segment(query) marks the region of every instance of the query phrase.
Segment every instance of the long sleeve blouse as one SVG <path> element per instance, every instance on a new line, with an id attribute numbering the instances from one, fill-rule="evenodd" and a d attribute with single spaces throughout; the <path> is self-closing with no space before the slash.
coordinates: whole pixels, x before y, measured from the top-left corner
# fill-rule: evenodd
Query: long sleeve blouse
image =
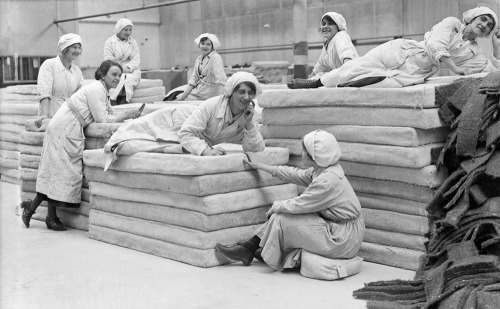
<path id="1" fill-rule="evenodd" d="M 245 129 L 245 120 L 244 116 L 245 110 L 240 114 L 233 117 L 229 105 L 229 99 L 224 96 L 217 96 L 204 101 L 186 120 L 179 131 L 178 135 L 182 146 L 190 152 L 200 156 L 202 152 L 213 145 L 225 142 L 241 144 L 245 152 L 259 152 L 265 149 L 264 141 L 256 125 L 252 130 Z"/>
<path id="2" fill-rule="evenodd" d="M 361 208 L 360 203 L 346 177 L 340 164 L 336 164 L 325 168 L 301 170 L 293 167 L 281 166 L 276 166 L 273 175 L 290 182 L 307 187 L 305 191 L 299 196 L 291 199 L 274 202 L 272 208 L 277 213 L 301 214 L 308 213 L 318 213 L 325 219 L 336 222 L 340 221 L 356 219 L 361 216 Z"/>
<path id="3" fill-rule="evenodd" d="M 435 65 L 439 66 L 440 59 L 444 56 L 451 57 L 456 65 L 471 68 L 473 72 L 492 71 L 500 69 L 500 61 L 496 59 L 492 54 L 489 58 L 484 54 L 476 41 L 463 40 L 463 33 L 466 26 L 458 19 L 454 17 L 449 17 L 444 19 L 439 23 L 432 27 L 430 31 L 425 34 L 423 43 L 430 59 Z"/>
<path id="4" fill-rule="evenodd" d="M 324 46 L 323 46 L 321 54 L 313 70 L 315 74 L 328 72 L 339 67 L 343 64 L 346 59 L 354 59 L 359 57 L 357 51 L 352 42 L 350 37 L 346 31 L 340 31 Z"/>
<path id="5" fill-rule="evenodd" d="M 134 71 L 140 68 L 140 52 L 137 43 L 132 37 L 122 41 L 115 34 L 106 40 L 104 47 L 104 60 L 114 60 L 120 63 L 124 68 L 127 67 L 132 71 Z"/>
<path id="6" fill-rule="evenodd" d="M 96 81 L 84 87 L 74 94 L 67 102 L 74 105 L 87 124 L 94 122 L 101 123 L 109 123 L 116 122 L 116 119 L 112 113 L 111 105 L 109 99 L 109 94 L 102 81 Z"/>

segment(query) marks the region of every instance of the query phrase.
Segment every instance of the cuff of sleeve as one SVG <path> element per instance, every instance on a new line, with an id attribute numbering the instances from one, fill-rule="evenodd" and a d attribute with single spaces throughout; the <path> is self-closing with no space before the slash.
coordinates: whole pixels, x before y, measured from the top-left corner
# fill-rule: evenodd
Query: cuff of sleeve
<path id="1" fill-rule="evenodd" d="M 499 60 L 495 57 L 493 53 L 491 55 L 490 61 L 491 59 L 491 62 L 495 67 L 500 69 L 500 60 Z"/>
<path id="2" fill-rule="evenodd" d="M 51 99 L 51 95 L 38 95 L 37 97 L 37 101 L 39 102 L 44 99 L 46 98 Z"/>

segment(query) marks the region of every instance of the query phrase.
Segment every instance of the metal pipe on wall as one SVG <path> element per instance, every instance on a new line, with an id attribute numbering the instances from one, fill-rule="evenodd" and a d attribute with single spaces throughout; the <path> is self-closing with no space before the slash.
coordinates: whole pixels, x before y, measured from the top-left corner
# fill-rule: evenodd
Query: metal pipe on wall
<path id="1" fill-rule="evenodd" d="M 200 0 L 176 0 L 178 1 L 165 2 L 157 4 L 149 5 L 144 5 L 141 7 L 134 8 L 117 11 L 102 13 L 91 15 L 83 16 L 72 18 L 66 19 L 54 20 L 54 24 L 79 20 L 92 18 L 96 17 L 105 16 L 116 14 L 118 14 L 135 11 L 150 9 L 166 6 L 170 6 L 180 4 L 198 1 L 202 1 Z"/>
<path id="2" fill-rule="evenodd" d="M 307 17 L 308 13 L 307 8 L 307 0 L 293 0 L 293 19 L 294 41 L 293 47 L 294 59 L 294 78 L 307 78 L 308 53 L 307 26 Z"/>

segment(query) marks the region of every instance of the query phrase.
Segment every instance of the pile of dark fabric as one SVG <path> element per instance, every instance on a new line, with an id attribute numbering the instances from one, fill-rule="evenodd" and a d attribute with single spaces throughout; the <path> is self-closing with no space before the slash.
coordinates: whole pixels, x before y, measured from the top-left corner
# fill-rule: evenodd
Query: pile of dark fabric
<path id="1" fill-rule="evenodd" d="M 426 254 L 422 257 L 419 268 L 413 281 L 394 280 L 368 283 L 364 288 L 354 291 L 353 295 L 358 298 L 367 300 L 367 308 L 479 308 L 500 308 L 500 130 L 500 73 L 491 73 L 483 78 L 463 78 L 449 85 L 436 87 L 436 99 L 441 105 L 439 112 L 441 118 L 450 125 L 452 130 L 439 157 L 438 167 L 446 167 L 450 174 L 427 207 L 429 222 L 429 240 L 426 244 Z"/>

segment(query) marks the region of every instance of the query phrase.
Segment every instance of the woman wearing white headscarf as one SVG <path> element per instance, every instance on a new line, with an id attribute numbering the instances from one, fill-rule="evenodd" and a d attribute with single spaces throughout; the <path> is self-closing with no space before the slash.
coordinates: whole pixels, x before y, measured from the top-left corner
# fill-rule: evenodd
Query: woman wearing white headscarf
<path id="1" fill-rule="evenodd" d="M 224 94 L 204 101 L 197 107 L 190 105 L 181 105 L 170 107 L 166 107 L 123 125 L 113 135 L 104 147 L 106 159 L 105 170 L 116 160 L 118 155 L 129 155 L 139 152 L 182 153 L 186 151 L 195 155 L 210 156 L 225 155 L 225 150 L 220 147 L 212 147 L 220 143 L 229 143 L 242 144 L 244 152 L 259 152 L 265 150 L 265 144 L 256 124 L 253 99 L 262 92 L 259 83 L 254 75 L 246 72 L 237 72 L 229 78 L 224 89 Z"/>
<path id="2" fill-rule="evenodd" d="M 129 102 L 132 98 L 134 89 L 139 83 L 141 78 L 140 61 L 140 53 L 137 42 L 131 37 L 133 28 L 133 24 L 131 20 L 124 18 L 117 20 L 114 30 L 115 35 L 112 36 L 107 39 L 104 46 L 104 60 L 112 60 L 116 61 L 122 65 L 124 71 L 121 77 L 120 83 L 110 94 L 110 99 L 118 104 L 123 104 Z"/>
<path id="3" fill-rule="evenodd" d="M 270 219 L 257 230 L 254 237 L 245 242 L 230 246 L 217 244 L 216 250 L 223 255 L 231 260 L 240 261 L 245 265 L 249 265 L 255 256 L 277 271 L 298 266 L 302 249 L 327 258 L 336 259 L 347 259 L 355 257 L 363 240 L 365 228 L 362 216 L 360 203 L 344 173 L 343 169 L 338 162 L 341 156 L 340 148 L 334 136 L 326 131 L 316 130 L 304 136 L 302 157 L 305 163 L 312 167 L 306 170 L 285 166 L 271 166 L 257 162 L 245 160 L 245 162 L 254 168 L 263 170 L 286 181 L 308 187 L 301 195 L 292 199 L 275 201 L 266 216 Z"/>
<path id="4" fill-rule="evenodd" d="M 341 14 L 334 12 L 326 12 L 321 19 L 321 27 L 318 29 L 321 33 L 323 37 L 323 46 L 321 54 L 310 76 L 313 79 L 317 79 L 324 74 L 334 69 L 338 68 L 348 61 L 359 57 L 350 37 L 347 33 L 347 28 L 345 19 Z"/>
<path id="5" fill-rule="evenodd" d="M 37 100 L 40 102 L 38 115 L 35 122 L 41 128 L 42 120 L 48 118 L 52 118 L 56 112 L 63 103 L 67 99 L 80 88 L 84 79 L 80 68 L 73 63 L 81 55 L 82 49 L 82 38 L 78 35 L 71 32 L 60 37 L 58 44 L 59 55 L 53 58 L 45 60 L 40 67 L 38 75 L 37 86 Z"/>
<path id="6" fill-rule="evenodd" d="M 202 54 L 196 59 L 192 75 L 188 82 L 187 88 L 175 101 L 190 100 L 204 100 L 222 94 L 222 91 L 227 79 L 224 69 L 222 58 L 216 51 L 221 45 L 216 35 L 208 33 L 203 33 L 194 40 L 196 46 L 200 49 Z"/>
<path id="7" fill-rule="evenodd" d="M 302 88 L 316 88 L 321 86 L 332 87 L 359 87 L 374 84 L 375 87 L 403 87 L 422 83 L 437 72 L 440 66 L 444 65 L 457 75 L 465 75 L 487 71 L 494 71 L 500 69 L 500 32 L 494 27 L 498 26 L 498 20 L 496 14 L 490 9 L 486 7 L 477 7 L 463 13 L 463 22 L 454 17 L 449 17 L 434 26 L 424 37 L 424 41 L 418 42 L 413 40 L 399 39 L 387 42 L 373 49 L 363 56 L 347 63 L 340 67 L 325 74 L 318 80 L 310 80 L 296 79 L 289 82 L 288 87 L 293 89 Z M 477 42 L 477 38 L 492 36 L 493 55 L 489 58 L 483 54 Z"/>

